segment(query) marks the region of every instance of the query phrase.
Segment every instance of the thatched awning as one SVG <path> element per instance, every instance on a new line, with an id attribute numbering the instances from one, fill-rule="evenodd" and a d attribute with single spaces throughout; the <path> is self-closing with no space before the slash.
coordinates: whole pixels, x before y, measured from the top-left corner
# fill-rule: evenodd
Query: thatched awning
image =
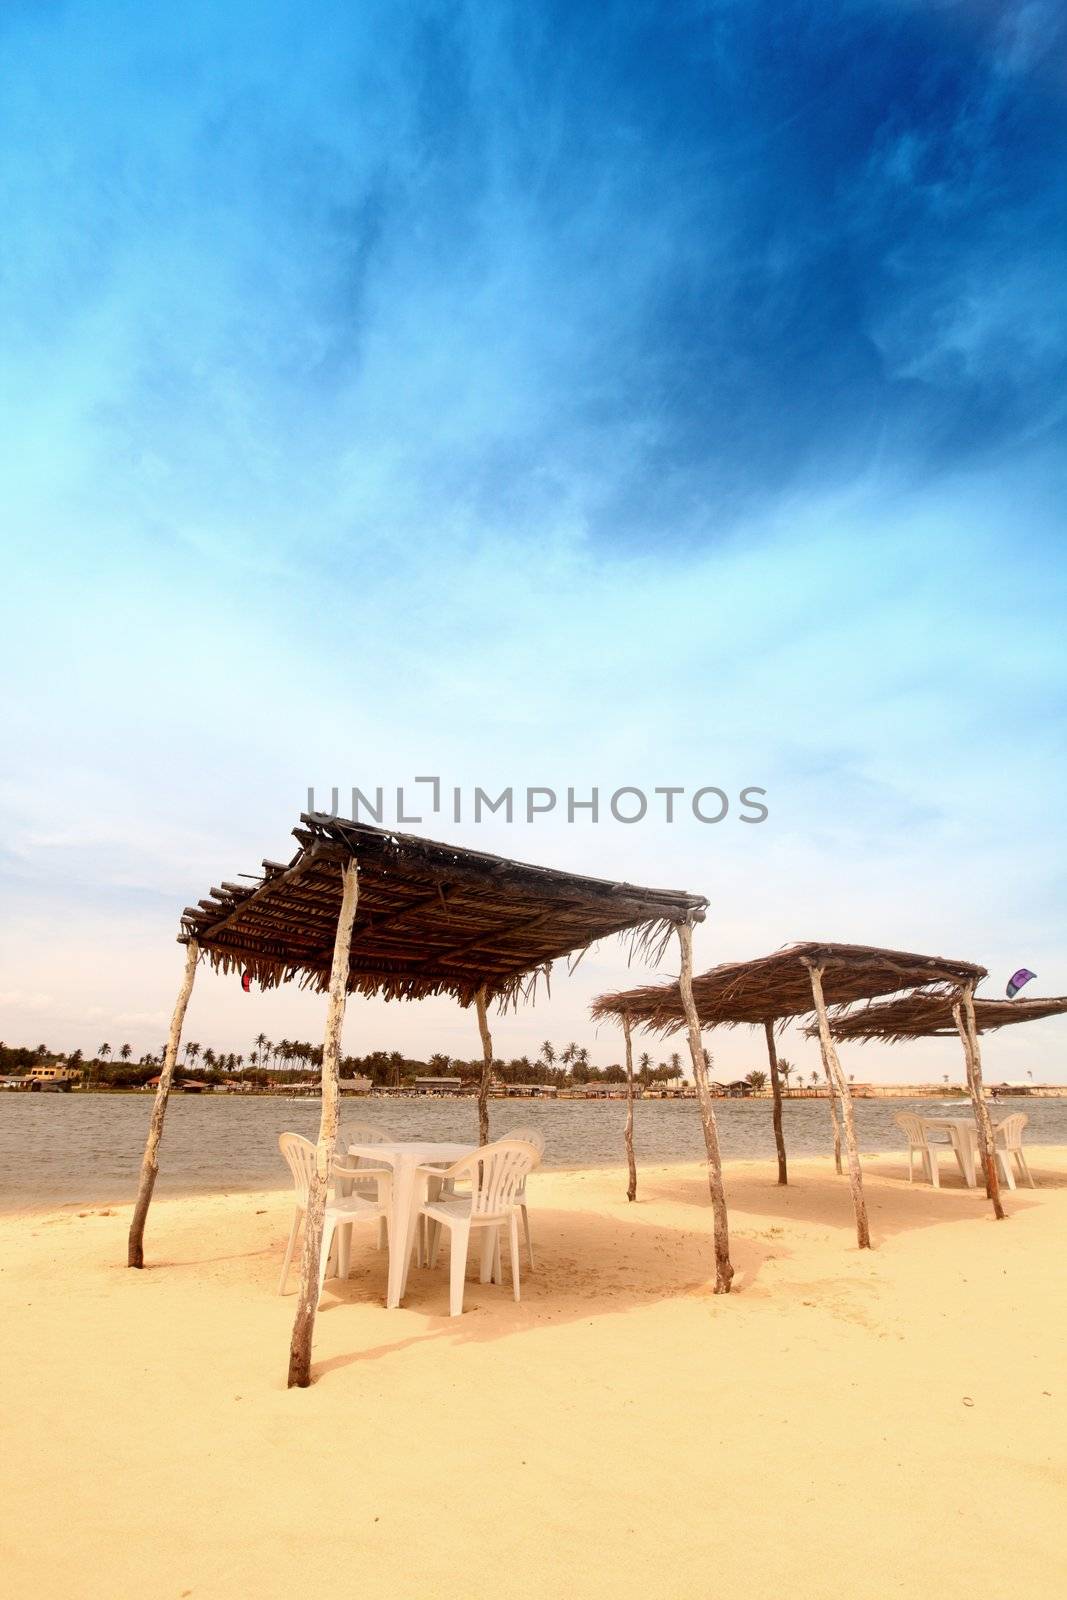
<path id="1" fill-rule="evenodd" d="M 807 1015 L 814 1010 L 809 962 L 823 968 L 823 988 L 827 1007 L 837 1008 L 904 989 L 937 985 L 944 992 L 957 990 L 960 984 L 987 976 L 984 968 L 970 963 L 888 949 L 855 945 L 806 942 L 790 945 L 770 955 L 747 962 L 723 964 L 693 978 L 693 994 L 701 1027 L 754 1025 Z M 667 1034 L 682 1028 L 686 1022 L 677 981 L 599 996 L 591 1010 L 595 1019 L 628 1017 L 632 1025 Z"/>
<path id="2" fill-rule="evenodd" d="M 262 876 L 249 884 L 224 883 L 182 914 L 181 941 L 195 940 L 217 969 L 246 971 L 265 988 L 293 979 L 322 991 L 327 990 L 342 889 L 340 866 L 354 855 L 360 866 L 359 904 L 351 945 L 349 991 L 401 999 L 448 993 L 467 1006 L 484 984 L 488 998 L 513 998 L 554 959 L 579 951 L 608 935 L 631 932 L 638 947 L 656 954 L 659 941 L 679 922 L 703 919 L 707 899 L 681 891 L 652 889 L 552 870 L 321 814 L 304 814 L 294 834 L 300 849 L 287 865 L 264 860 Z"/>
<path id="3" fill-rule="evenodd" d="M 834 1036 L 842 1039 L 896 1041 L 925 1037 L 958 1036 L 952 1009 L 952 997 L 937 992 L 911 994 L 835 1018 L 831 1025 Z M 981 1033 L 1024 1022 L 1067 1013 L 1067 996 L 1010 1000 L 975 998 L 973 1003 L 977 1030 Z"/>

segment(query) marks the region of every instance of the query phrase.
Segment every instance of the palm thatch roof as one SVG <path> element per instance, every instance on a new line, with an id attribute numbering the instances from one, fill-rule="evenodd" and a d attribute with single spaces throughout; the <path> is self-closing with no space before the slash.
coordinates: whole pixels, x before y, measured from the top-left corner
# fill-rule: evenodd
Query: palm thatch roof
<path id="1" fill-rule="evenodd" d="M 957 1028 L 952 1012 L 952 995 L 923 992 L 907 995 L 837 1017 L 831 1023 L 833 1035 L 842 1039 L 895 1041 L 924 1037 L 957 1036 Z M 977 998 L 973 1002 L 978 1033 L 991 1031 L 1005 1026 L 1067 1013 L 1067 996 L 1010 1000 Z"/>
<path id="2" fill-rule="evenodd" d="M 985 969 L 970 963 L 881 948 L 855 945 L 803 942 L 751 961 L 719 965 L 693 979 L 693 992 L 701 1028 L 774 1022 L 811 1013 L 814 1008 L 808 962 L 823 968 L 823 989 L 827 1007 L 835 1008 L 905 989 L 935 985 L 954 993 L 962 983 L 985 977 Z M 685 1026 L 678 980 L 600 996 L 590 1008 L 595 1019 L 628 1017 L 631 1024 L 666 1035 Z"/>
<path id="3" fill-rule="evenodd" d="M 483 984 L 490 999 L 518 999 L 554 959 L 580 951 L 607 935 L 631 932 L 633 945 L 656 959 L 666 937 L 678 922 L 703 919 L 707 899 L 681 891 L 651 889 L 543 868 L 415 836 L 315 813 L 303 815 L 293 833 L 299 847 L 289 864 L 263 861 L 263 871 L 248 883 L 225 882 L 182 914 L 180 942 L 196 941 L 218 970 L 247 972 L 265 988 L 293 979 L 324 992 L 328 986 L 341 893 L 341 866 L 354 855 L 360 866 L 359 904 L 351 944 L 349 991 L 403 999 L 448 993 L 467 1006 Z"/>

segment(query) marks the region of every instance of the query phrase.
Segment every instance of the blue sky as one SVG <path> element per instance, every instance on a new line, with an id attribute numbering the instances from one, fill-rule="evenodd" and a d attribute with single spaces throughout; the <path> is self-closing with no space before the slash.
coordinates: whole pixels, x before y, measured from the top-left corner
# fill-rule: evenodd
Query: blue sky
<path id="1" fill-rule="evenodd" d="M 894 943 L 985 961 L 997 983 L 1026 961 L 1044 993 L 1067 991 L 1062 833 L 1067 114 L 1062 14 L 1052 3 L 905 3 L 526 6 L 190 4 L 173 11 L 99 3 L 7 5 L 2 13 L 0 308 L 7 776 L 0 788 L 3 1038 L 92 1048 L 103 1037 L 156 1046 L 177 979 L 176 912 L 220 879 L 282 854 L 308 785 L 398 783 L 424 771 L 467 785 L 761 784 L 772 808 L 764 826 L 438 826 L 434 831 L 521 857 L 704 891 L 712 906 L 696 952 L 707 965 L 810 936 Z M 255 1033 L 318 1035 L 321 1005 L 301 994 L 246 998 L 215 978 L 199 986 L 190 1033 L 237 1050 Z M 500 1023 L 498 1049 L 517 1055 L 547 1036 L 585 1039 L 600 1062 L 618 1054 L 582 1020 L 590 994 L 627 976 L 620 951 L 604 946 L 532 1014 Z M 398 1008 L 352 1004 L 346 1046 L 477 1053 L 472 1021 L 444 1004 Z M 1066 1032 L 1052 1022 L 990 1045 L 992 1074 L 1063 1076 Z M 859 1055 L 858 1076 L 942 1071 L 940 1047 Z M 723 1039 L 723 1064 L 755 1064 L 758 1040 Z"/>

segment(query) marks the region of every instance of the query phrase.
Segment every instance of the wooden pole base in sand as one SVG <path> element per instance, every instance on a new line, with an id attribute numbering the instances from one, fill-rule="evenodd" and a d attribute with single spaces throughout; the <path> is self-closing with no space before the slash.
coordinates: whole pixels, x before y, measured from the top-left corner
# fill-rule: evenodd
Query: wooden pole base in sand
<path id="1" fill-rule="evenodd" d="M 774 1025 L 771 1019 L 764 1023 L 773 1100 L 772 1109 L 772 1120 L 777 1153 L 778 1173 L 778 1185 L 785 1186 L 788 1182 L 786 1150 L 783 1129 L 782 1098 L 780 1076 L 774 1036 Z"/>
<path id="2" fill-rule="evenodd" d="M 330 1168 L 335 1152 L 340 1100 L 339 1077 L 342 1032 L 347 998 L 352 930 L 358 903 L 358 864 L 353 857 L 342 867 L 342 898 L 335 936 L 321 1074 L 321 1111 L 314 1178 L 309 1188 L 301 1262 L 301 1273 L 297 1307 L 291 1338 L 287 1386 L 307 1387 L 311 1381 L 311 1351 L 319 1295 L 320 1267 Z"/>
<path id="3" fill-rule="evenodd" d="M 978 1143 L 985 1179 L 987 1196 L 990 1200 L 997 1220 L 1004 1220 L 1006 1215 L 1002 1203 L 995 1152 L 994 1135 L 984 1094 L 980 1051 L 974 1007 L 974 985 L 969 983 L 962 991 L 959 1000 L 953 1007 L 953 1015 L 963 1045 L 967 1079 L 978 1136 Z"/>
<path id="4" fill-rule="evenodd" d="M 822 985 L 822 968 L 806 961 L 809 970 L 813 997 L 817 1018 L 824 1067 L 831 1085 L 831 1097 L 835 1089 L 840 1103 L 844 1129 L 850 1187 L 855 1215 L 858 1245 L 860 1249 L 872 1248 L 863 1187 L 862 1171 L 856 1137 L 851 1093 L 836 1052 L 828 1020 Z"/>
<path id="5" fill-rule="evenodd" d="M 143 1268 L 143 1241 L 144 1229 L 158 1171 L 158 1153 L 187 1006 L 192 991 L 199 955 L 199 945 L 190 940 L 186 947 L 186 959 L 183 977 L 172 1016 L 164 1058 L 157 1089 L 141 1168 L 139 1186 L 128 1238 L 128 1267 Z"/>
<path id="6" fill-rule="evenodd" d="M 678 923 L 678 934 L 681 951 L 680 995 L 687 1024 L 687 1031 L 707 1155 L 708 1180 L 713 1210 L 715 1263 L 716 1268 L 715 1293 L 729 1293 L 734 1273 L 729 1254 L 729 1228 L 718 1137 L 692 984 L 692 928 L 688 922 Z"/>

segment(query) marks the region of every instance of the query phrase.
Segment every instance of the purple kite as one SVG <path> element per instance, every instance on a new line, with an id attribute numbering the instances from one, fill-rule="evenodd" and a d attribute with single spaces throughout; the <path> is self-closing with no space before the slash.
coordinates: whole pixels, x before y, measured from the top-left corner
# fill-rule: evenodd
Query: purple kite
<path id="1" fill-rule="evenodd" d="M 1013 998 L 1024 985 L 1037 975 L 1024 967 L 1017 970 L 1008 981 L 1006 988 L 1007 998 Z"/>

